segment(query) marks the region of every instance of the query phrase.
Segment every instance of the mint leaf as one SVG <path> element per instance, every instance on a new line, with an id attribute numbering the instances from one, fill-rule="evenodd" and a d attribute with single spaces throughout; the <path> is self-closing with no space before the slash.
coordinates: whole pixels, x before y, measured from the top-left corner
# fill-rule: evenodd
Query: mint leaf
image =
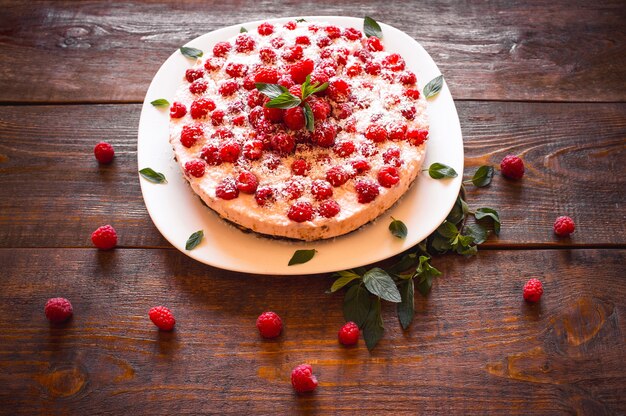
<path id="1" fill-rule="evenodd" d="M 310 249 L 308 250 L 296 250 L 291 258 L 288 263 L 288 266 L 296 265 L 305 263 L 309 261 L 313 258 L 317 251 L 314 249 Z"/>
<path id="2" fill-rule="evenodd" d="M 274 108 L 287 109 L 297 107 L 301 102 L 300 98 L 296 97 L 288 92 L 283 92 L 282 94 L 272 99 L 264 105 L 268 108 Z"/>
<path id="3" fill-rule="evenodd" d="M 436 179 L 449 178 L 453 178 L 458 176 L 457 172 L 451 167 L 441 163 L 436 162 L 431 164 L 429 168 L 427 169 L 429 174 L 431 178 Z"/>
<path id="4" fill-rule="evenodd" d="M 414 284 L 413 279 L 409 279 L 401 284 L 399 287 L 400 294 L 402 299 L 401 303 L 397 304 L 397 314 L 400 322 L 403 329 L 407 329 L 412 321 L 414 316 Z"/>
<path id="5" fill-rule="evenodd" d="M 311 95 L 325 90 L 328 88 L 329 84 L 328 82 L 325 82 L 321 84 L 316 84 L 311 87 L 308 91 L 307 97 L 309 95 Z"/>
<path id="6" fill-rule="evenodd" d="M 165 176 L 161 173 L 155 171 L 151 168 L 147 167 L 140 170 L 139 171 L 140 175 L 151 182 L 156 183 L 167 183 Z"/>
<path id="7" fill-rule="evenodd" d="M 382 337 L 384 332 L 384 328 L 381 311 L 381 302 L 379 297 L 372 303 L 363 328 L 363 336 L 369 351 L 373 350 Z"/>
<path id="8" fill-rule="evenodd" d="M 455 224 L 452 223 L 447 221 L 444 221 L 437 229 L 436 231 L 443 236 L 448 238 L 450 239 L 456 237 L 459 233 L 458 229 Z"/>
<path id="9" fill-rule="evenodd" d="M 401 239 L 406 238 L 408 231 L 407 227 L 406 226 L 402 221 L 394 219 L 395 218 L 391 217 L 392 221 L 389 226 L 388 228 L 392 235 L 396 237 Z"/>
<path id="10" fill-rule="evenodd" d="M 486 208 L 480 208 L 475 211 L 474 215 L 477 220 L 485 219 L 485 218 L 493 220 L 494 231 L 496 235 L 499 235 L 500 229 L 501 224 L 498 212 L 494 209 L 485 207 Z"/>
<path id="11" fill-rule="evenodd" d="M 343 306 L 344 318 L 348 321 L 354 321 L 359 327 L 363 327 L 367 318 L 371 304 L 371 298 L 369 292 L 360 284 L 355 284 L 348 289 L 345 296 Z"/>
<path id="12" fill-rule="evenodd" d="M 401 260 L 393 265 L 388 269 L 389 273 L 393 274 L 397 274 L 407 270 L 412 267 L 416 263 L 417 259 L 417 255 L 414 253 L 410 253 L 404 255 Z"/>
<path id="13" fill-rule="evenodd" d="M 359 278 L 360 280 L 361 276 L 351 271 L 341 271 L 334 274 L 340 276 L 331 286 L 330 293 L 335 292 L 343 287 L 352 281 Z"/>
<path id="14" fill-rule="evenodd" d="M 259 83 L 254 83 L 257 90 L 271 99 L 278 97 L 284 93 L 288 93 L 288 89 L 283 86 L 277 84 Z"/>
<path id="15" fill-rule="evenodd" d="M 416 270 L 415 275 L 416 279 L 419 278 L 416 288 L 425 297 L 430 291 L 432 284 L 432 279 L 437 276 L 441 275 L 441 272 L 429 264 L 430 258 L 425 256 L 420 256 L 419 265 Z"/>
<path id="16" fill-rule="evenodd" d="M 180 47 L 180 51 L 185 57 L 194 59 L 199 58 L 203 56 L 203 51 L 199 49 L 191 47 L 186 47 L 182 46 L 184 47 Z"/>
<path id="17" fill-rule="evenodd" d="M 240 29 L 240 33 L 245 33 L 249 31 L 244 27 L 242 26 Z"/>
<path id="18" fill-rule="evenodd" d="M 384 36 L 382 34 L 382 30 L 380 26 L 372 17 L 366 16 L 364 19 L 364 28 L 363 30 L 366 36 L 369 37 L 374 36 L 380 39 Z"/>
<path id="19" fill-rule="evenodd" d="M 169 106 L 169 101 L 165 99 L 162 98 L 152 101 L 150 104 L 156 107 L 164 107 Z"/>
<path id="20" fill-rule="evenodd" d="M 314 115 L 308 103 L 305 102 L 304 105 L 303 110 L 304 108 L 305 121 L 306 129 L 311 132 L 314 132 L 315 128 L 314 123 Z"/>
<path id="21" fill-rule="evenodd" d="M 199 231 L 193 233 L 188 239 L 185 246 L 185 249 L 189 251 L 193 249 L 199 245 L 203 238 L 203 230 L 199 230 Z"/>
<path id="22" fill-rule="evenodd" d="M 484 187 L 490 184 L 494 175 L 494 168 L 491 166 L 480 166 L 473 176 L 471 180 L 473 184 L 477 187 Z"/>
<path id="23" fill-rule="evenodd" d="M 294 20 L 298 23 L 305 22 L 306 22 L 306 20 L 302 18 Z"/>
<path id="24" fill-rule="evenodd" d="M 443 84 L 443 75 L 439 75 L 426 84 L 423 91 L 423 94 L 427 99 L 435 96 L 441 91 Z"/>
<path id="25" fill-rule="evenodd" d="M 472 237 L 475 244 L 482 244 L 487 238 L 488 233 L 486 229 L 482 225 L 478 224 L 472 224 L 464 227 L 465 234 Z"/>
<path id="26" fill-rule="evenodd" d="M 458 196 L 456 201 L 452 209 L 446 218 L 446 220 L 452 223 L 457 224 L 461 222 L 465 218 L 466 214 L 463 209 L 463 202 L 464 202 L 460 196 Z"/>
<path id="27" fill-rule="evenodd" d="M 363 281 L 365 286 L 369 292 L 386 300 L 392 302 L 397 303 L 401 302 L 401 297 L 396 285 L 390 275 L 381 268 L 373 268 L 366 272 L 363 277 Z"/>

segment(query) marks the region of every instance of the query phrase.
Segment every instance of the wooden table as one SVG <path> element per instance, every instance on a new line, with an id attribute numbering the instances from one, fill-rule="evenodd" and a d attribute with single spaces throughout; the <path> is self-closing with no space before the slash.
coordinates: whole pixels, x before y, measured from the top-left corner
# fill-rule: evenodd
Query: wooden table
<path id="1" fill-rule="evenodd" d="M 559 0 L 523 2 L 417 2 L 388 0 L 381 2 L 292 1 L 284 5 L 274 1 L 122 2 L 0 1 L 0 272 L 0 414 L 268 414 L 367 413 L 626 414 L 626 316 L 625 168 L 626 162 L 626 10 L 623 1 L 596 2 Z M 469 205 L 496 207 L 503 219 L 501 238 L 489 240 L 471 260 L 449 254 L 433 261 L 443 272 L 427 298 L 416 295 L 416 319 L 406 332 L 399 327 L 392 304 L 384 304 L 385 336 L 370 354 L 361 339 L 357 348 L 342 348 L 335 340 L 342 322 L 342 295 L 325 294 L 333 279 L 330 275 L 283 277 L 233 273 L 197 263 L 171 247 L 152 224 L 142 201 L 137 174 L 136 145 L 140 103 L 157 68 L 176 48 L 197 36 L 224 26 L 257 19 L 311 14 L 371 16 L 401 29 L 420 42 L 437 62 L 456 100 L 465 140 L 466 175 L 482 164 L 497 165 L 506 153 L 522 155 L 528 171 L 523 180 L 514 183 L 497 175 L 489 188 L 468 190 Z M 312 364 L 321 384 L 313 395 L 296 396 L 288 382 L 291 369 L 304 361 Z M 75 316 L 67 325 L 50 326 L 42 312 L 46 299 L 64 295 L 74 304 Z M 254 322 L 259 313 L 270 308 L 284 317 L 285 333 L 275 341 L 260 340 Z M 109 222 L 120 232 L 119 248 L 109 252 L 94 250 L 88 237 L 95 228 Z M 174 333 L 159 333 L 146 317 L 149 307 L 166 303 L 179 320 Z M 543 280 L 546 292 L 540 303 L 533 306 L 522 301 L 521 287 L 532 276 Z M 555 217 L 566 213 L 576 219 L 577 231 L 569 240 L 556 238 L 551 229 Z M 98 166 L 92 155 L 93 145 L 102 139 L 114 144 L 117 154 L 112 166 Z"/>

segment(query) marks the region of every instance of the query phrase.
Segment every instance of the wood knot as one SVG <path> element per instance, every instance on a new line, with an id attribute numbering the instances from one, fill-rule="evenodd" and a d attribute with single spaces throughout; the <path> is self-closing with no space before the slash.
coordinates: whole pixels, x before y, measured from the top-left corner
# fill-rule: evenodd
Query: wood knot
<path id="1" fill-rule="evenodd" d="M 92 46 L 85 37 L 90 34 L 89 30 L 83 27 L 70 27 L 65 30 L 57 42 L 57 46 L 64 48 L 70 48 L 74 49 L 79 48 L 89 48 Z"/>
<path id="2" fill-rule="evenodd" d="M 87 374 L 77 367 L 71 367 L 69 368 L 60 368 L 56 369 L 50 373 L 38 376 L 37 380 L 41 385 L 47 389 L 50 394 L 55 397 L 69 397 L 75 395 L 80 392 L 85 385 L 88 379 Z"/>
<path id="3" fill-rule="evenodd" d="M 579 346 L 588 342 L 598 335 L 598 334 L 607 321 L 607 318 L 614 313 L 614 304 L 594 298 L 580 298 L 573 306 L 569 308 L 558 322 L 556 322 L 555 327 L 557 334 L 569 344 L 573 346 Z"/>

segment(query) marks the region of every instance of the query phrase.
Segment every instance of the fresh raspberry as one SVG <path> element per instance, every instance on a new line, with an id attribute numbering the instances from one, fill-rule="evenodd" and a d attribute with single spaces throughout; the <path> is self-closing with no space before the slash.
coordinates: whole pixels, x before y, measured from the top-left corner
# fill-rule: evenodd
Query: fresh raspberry
<path id="1" fill-rule="evenodd" d="M 366 179 L 364 179 L 357 182 L 355 186 L 359 203 L 368 203 L 376 199 L 379 194 L 379 189 L 377 185 L 371 181 Z"/>
<path id="2" fill-rule="evenodd" d="M 263 110 L 264 115 L 265 119 L 275 123 L 281 122 L 283 120 L 284 114 L 286 110 L 285 110 L 278 108 L 270 108 L 264 107 Z"/>
<path id="3" fill-rule="evenodd" d="M 149 309 L 149 318 L 160 330 L 165 331 L 170 331 L 174 328 L 176 321 L 173 314 L 167 307 L 163 306 L 157 306 Z"/>
<path id="4" fill-rule="evenodd" d="M 342 166 L 338 165 L 333 167 L 327 171 L 326 175 L 326 179 L 329 183 L 335 187 L 340 186 L 344 184 L 350 179 L 350 175 Z"/>
<path id="5" fill-rule="evenodd" d="M 384 166 L 379 172 L 377 177 L 379 182 L 382 187 L 390 188 L 399 182 L 400 177 L 397 168 L 393 166 Z"/>
<path id="6" fill-rule="evenodd" d="M 187 81 L 191 83 L 198 79 L 202 78 L 204 75 L 204 71 L 200 68 L 196 69 L 187 69 L 185 73 L 185 78 L 186 76 Z"/>
<path id="7" fill-rule="evenodd" d="M 523 296 L 526 301 L 533 303 L 539 301 L 543 293 L 543 288 L 542 283 L 538 279 L 532 278 L 524 285 L 523 290 Z"/>
<path id="8" fill-rule="evenodd" d="M 301 98 L 301 86 L 295 84 L 288 88 L 288 89 L 290 93 L 291 94 L 296 97 Z"/>
<path id="9" fill-rule="evenodd" d="M 335 115 L 339 120 L 345 119 L 351 116 L 353 112 L 353 105 L 350 103 L 340 103 L 342 104 L 338 104 L 335 108 Z"/>
<path id="10" fill-rule="evenodd" d="M 255 83 L 254 78 L 252 75 L 248 74 L 244 79 L 242 85 L 243 86 L 245 90 L 249 91 L 255 89 L 256 87 Z"/>
<path id="11" fill-rule="evenodd" d="M 296 84 L 295 83 L 292 79 L 290 75 L 285 75 L 280 77 L 277 83 L 282 86 L 288 89 L 289 89 Z"/>
<path id="12" fill-rule="evenodd" d="M 295 203 L 290 207 L 287 215 L 290 220 L 300 223 L 311 220 L 313 217 L 314 211 L 312 205 L 308 202 L 300 201 Z"/>
<path id="13" fill-rule="evenodd" d="M 382 68 L 381 64 L 371 61 L 366 63 L 365 68 L 365 72 L 369 74 L 370 75 L 379 75 L 381 72 Z"/>
<path id="14" fill-rule="evenodd" d="M 296 180 L 292 180 L 288 182 L 283 190 L 283 194 L 290 200 L 294 200 L 300 198 L 304 192 L 304 186 L 300 181 Z"/>
<path id="15" fill-rule="evenodd" d="M 264 102 L 265 96 L 261 94 L 258 90 L 254 89 L 249 92 L 246 100 L 249 107 L 253 109 L 258 106 L 262 106 Z"/>
<path id="16" fill-rule="evenodd" d="M 206 162 L 202 160 L 193 160 L 185 163 L 185 172 L 190 175 L 194 177 L 199 178 L 204 175 L 206 166 Z"/>
<path id="17" fill-rule="evenodd" d="M 219 149 L 216 145 L 212 144 L 206 144 L 201 150 L 201 158 L 205 160 L 209 165 L 214 166 L 219 166 L 222 162 Z"/>
<path id="18" fill-rule="evenodd" d="M 291 135 L 284 133 L 278 133 L 273 135 L 271 139 L 271 146 L 273 150 L 284 155 L 290 153 L 294 150 L 295 146 L 295 139 Z"/>
<path id="19" fill-rule="evenodd" d="M 341 79 L 337 79 L 330 82 L 327 91 L 329 97 L 333 100 L 337 102 L 345 102 L 350 94 L 350 87 L 347 82 Z"/>
<path id="20" fill-rule="evenodd" d="M 245 142 L 243 148 L 243 153 L 244 157 L 250 160 L 257 160 L 261 157 L 263 148 L 263 144 L 261 140 L 254 139 L 249 141 Z"/>
<path id="21" fill-rule="evenodd" d="M 398 54 L 394 53 L 389 55 L 383 59 L 382 64 L 385 68 L 389 69 L 395 72 L 401 71 L 405 69 L 405 62 L 403 58 Z"/>
<path id="22" fill-rule="evenodd" d="M 311 32 L 313 33 L 317 33 L 320 29 L 320 27 L 319 26 L 315 24 L 310 24 L 307 29 Z"/>
<path id="23" fill-rule="evenodd" d="M 259 55 L 262 62 L 266 64 L 272 64 L 276 63 L 277 57 L 276 53 L 270 48 L 268 47 L 264 47 L 259 50 Z"/>
<path id="24" fill-rule="evenodd" d="M 359 328 L 357 324 L 351 321 L 349 321 L 339 330 L 338 334 L 338 338 L 340 343 L 346 346 L 354 345 L 358 342 L 360 331 L 359 333 Z"/>
<path id="25" fill-rule="evenodd" d="M 408 120 L 414 120 L 416 114 L 416 110 L 414 106 L 408 106 L 401 108 L 401 114 Z"/>
<path id="26" fill-rule="evenodd" d="M 217 197 L 225 200 L 231 200 L 237 198 L 239 195 L 239 190 L 234 179 L 230 178 L 224 178 L 221 183 L 217 185 L 215 193 Z"/>
<path id="27" fill-rule="evenodd" d="M 353 52 L 353 55 L 359 59 L 362 63 L 366 63 L 372 61 L 373 57 L 373 55 L 368 50 L 364 49 L 358 49 Z"/>
<path id="28" fill-rule="evenodd" d="M 222 124 L 225 116 L 225 112 L 222 110 L 215 110 L 211 115 L 211 119 L 213 127 L 214 126 L 218 126 Z"/>
<path id="29" fill-rule="evenodd" d="M 407 132 L 406 137 L 409 142 L 413 145 L 418 146 L 424 143 L 427 139 L 429 134 L 428 130 L 422 129 L 408 129 Z"/>
<path id="30" fill-rule="evenodd" d="M 269 311 L 261 314 L 257 319 L 256 324 L 261 336 L 268 339 L 275 338 L 279 336 L 282 330 L 282 321 L 280 317 L 275 312 Z"/>
<path id="31" fill-rule="evenodd" d="M 297 36 L 295 39 L 295 43 L 299 45 L 308 46 L 311 44 L 310 40 L 308 36 Z"/>
<path id="32" fill-rule="evenodd" d="M 307 75 L 311 74 L 314 68 L 314 64 L 313 60 L 309 59 L 304 59 L 290 66 L 288 70 L 293 80 L 297 84 L 301 84 L 305 82 Z"/>
<path id="33" fill-rule="evenodd" d="M 110 225 L 105 225 L 100 227 L 93 232 L 91 236 L 92 243 L 99 249 L 104 250 L 109 250 L 115 247 L 117 243 L 117 234 L 114 228 Z"/>
<path id="34" fill-rule="evenodd" d="M 414 85 L 417 81 L 416 75 L 412 72 L 411 71 L 407 71 L 400 74 L 399 79 L 404 85 L 410 86 Z"/>
<path id="35" fill-rule="evenodd" d="M 354 153 L 356 149 L 356 147 L 353 142 L 349 141 L 345 141 L 335 145 L 334 149 L 333 149 L 336 154 L 341 157 L 347 157 Z"/>
<path id="36" fill-rule="evenodd" d="M 256 176 L 252 172 L 246 171 L 242 171 L 238 176 L 236 185 L 239 190 L 240 191 L 247 194 L 254 194 L 258 186 L 258 180 Z"/>
<path id="37" fill-rule="evenodd" d="M 223 127 L 219 128 L 218 128 L 212 133 L 211 138 L 220 141 L 225 141 L 225 140 L 234 138 L 234 133 L 230 130 L 228 128 Z"/>
<path id="38" fill-rule="evenodd" d="M 197 141 L 203 137 L 204 133 L 203 128 L 199 125 L 185 125 L 182 129 L 181 134 L 181 138 L 180 140 L 183 145 L 188 148 L 192 147 Z"/>
<path id="39" fill-rule="evenodd" d="M 222 144 L 219 149 L 220 159 L 224 162 L 229 162 L 233 163 L 236 162 L 239 156 L 241 148 L 237 142 L 229 141 Z"/>
<path id="40" fill-rule="evenodd" d="M 175 102 L 171 105 L 170 110 L 170 117 L 173 118 L 180 118 L 184 117 L 187 112 L 185 105 L 179 102 Z"/>
<path id="41" fill-rule="evenodd" d="M 319 146 L 324 147 L 333 147 L 337 133 L 335 125 L 331 123 L 325 122 L 316 123 L 315 130 L 312 135 L 311 139 L 313 143 Z"/>
<path id="42" fill-rule="evenodd" d="M 301 46 L 299 45 L 293 45 L 293 46 L 286 48 L 282 55 L 281 55 L 284 60 L 288 62 L 294 62 L 302 58 L 303 56 L 303 50 Z"/>
<path id="43" fill-rule="evenodd" d="M 304 111 L 302 107 L 298 106 L 285 110 L 283 119 L 284 123 L 289 129 L 294 130 L 298 130 L 304 128 L 306 123 L 305 118 Z"/>
<path id="44" fill-rule="evenodd" d="M 273 48 L 278 49 L 282 48 L 284 46 L 285 42 L 284 38 L 280 37 L 275 37 L 270 40 L 270 43 Z"/>
<path id="45" fill-rule="evenodd" d="M 321 201 L 330 198 L 333 194 L 333 189 L 330 183 L 324 180 L 314 180 L 311 185 L 311 193 L 316 200 Z"/>
<path id="46" fill-rule="evenodd" d="M 353 41 L 360 39 L 362 37 L 362 33 L 358 29 L 352 28 L 346 28 L 343 33 L 343 36 L 347 39 Z"/>
<path id="47" fill-rule="evenodd" d="M 73 313 L 73 309 L 71 304 L 68 299 L 62 298 L 50 298 L 46 303 L 44 309 L 45 314 L 48 320 L 53 323 L 60 323 L 64 322 L 70 318 Z"/>
<path id="48" fill-rule="evenodd" d="M 275 196 L 273 188 L 267 186 L 257 188 L 255 195 L 255 200 L 259 206 L 265 206 L 270 203 L 275 201 Z"/>
<path id="49" fill-rule="evenodd" d="M 518 157 L 514 155 L 507 155 L 502 161 L 500 166 L 502 175 L 511 179 L 520 179 L 523 177 L 525 169 L 523 161 Z"/>
<path id="50" fill-rule="evenodd" d="M 225 57 L 227 56 L 229 51 L 231 50 L 232 46 L 229 42 L 219 42 L 217 43 L 216 43 L 213 49 L 213 55 L 216 57 Z"/>
<path id="51" fill-rule="evenodd" d="M 361 65 L 357 63 L 354 63 L 346 68 L 346 74 L 350 77 L 354 77 L 359 75 L 362 73 L 363 69 Z"/>
<path id="52" fill-rule="evenodd" d="M 203 79 L 199 79 L 192 82 L 189 87 L 189 91 L 194 94 L 200 94 L 206 91 L 208 87 L 208 83 Z"/>
<path id="53" fill-rule="evenodd" d="M 231 62 L 226 65 L 225 71 L 228 75 L 234 78 L 237 78 L 242 77 L 246 75 L 248 71 L 248 66 L 244 64 L 240 63 Z"/>
<path id="54" fill-rule="evenodd" d="M 559 236 L 564 236 L 562 237 L 568 236 L 575 231 L 575 224 L 572 218 L 568 216 L 560 216 L 555 220 L 553 228 L 555 233 Z"/>
<path id="55" fill-rule="evenodd" d="M 314 116 L 314 120 L 325 120 L 330 113 L 331 109 L 330 104 L 326 100 L 309 97 L 308 101 Z"/>
<path id="56" fill-rule="evenodd" d="M 269 67 L 260 67 L 256 72 L 254 76 L 254 81 L 260 83 L 268 83 L 273 84 L 277 83 L 280 77 L 280 73 L 279 73 L 278 69 Z"/>
<path id="57" fill-rule="evenodd" d="M 320 203 L 318 210 L 319 215 L 325 218 L 331 218 L 337 215 L 341 211 L 339 204 L 334 200 L 329 199 Z"/>
<path id="58" fill-rule="evenodd" d="M 332 40 L 327 36 L 320 36 L 316 42 L 318 47 L 320 48 L 324 48 L 328 46 L 332 43 Z"/>
<path id="59" fill-rule="evenodd" d="M 209 71 L 210 72 L 216 71 L 221 68 L 223 64 L 222 60 L 217 59 L 213 58 L 210 58 L 205 61 L 204 66 L 205 70 Z"/>
<path id="60" fill-rule="evenodd" d="M 314 84 L 323 84 L 329 81 L 329 76 L 325 73 L 321 71 L 317 70 L 313 70 L 315 71 L 311 73 L 311 83 Z M 318 96 L 322 96 L 326 94 L 326 90 L 316 93 Z"/>
<path id="61" fill-rule="evenodd" d="M 255 42 L 253 38 L 249 35 L 244 33 L 237 36 L 235 43 L 235 49 L 237 52 L 244 53 L 251 52 L 255 46 Z"/>
<path id="62" fill-rule="evenodd" d="M 326 33 L 330 39 L 336 39 L 340 37 L 341 35 L 341 29 L 335 26 L 326 26 L 324 29 Z"/>
<path id="63" fill-rule="evenodd" d="M 228 96 L 232 95 L 239 89 L 239 85 L 236 81 L 232 80 L 228 80 L 226 81 L 225 81 L 219 86 L 218 91 L 222 96 Z"/>
<path id="64" fill-rule="evenodd" d="M 416 100 L 419 99 L 420 95 L 420 93 L 418 89 L 407 89 L 406 91 L 405 89 L 404 95 L 409 98 Z"/>
<path id="65" fill-rule="evenodd" d="M 216 106 L 213 100 L 206 98 L 200 98 L 191 103 L 190 114 L 193 119 L 198 119 L 206 116 L 208 112 L 213 111 L 216 107 Z"/>
<path id="66" fill-rule="evenodd" d="M 292 370 L 291 377 L 291 382 L 294 389 L 297 393 L 302 393 L 309 392 L 315 390 L 318 384 L 317 378 L 312 374 L 312 367 L 308 364 L 301 364 L 296 367 Z"/>
<path id="67" fill-rule="evenodd" d="M 397 167 L 400 167 L 404 161 L 401 160 L 400 149 L 396 147 L 389 147 L 383 154 L 383 160 L 385 164 Z"/>
<path id="68" fill-rule="evenodd" d="M 233 125 L 238 126 L 244 126 L 246 121 L 246 119 L 245 115 L 238 115 L 240 116 L 233 117 L 232 120 L 231 119 Z"/>
<path id="69" fill-rule="evenodd" d="M 294 21 L 290 21 L 284 24 L 284 28 L 288 29 L 289 30 L 295 30 L 297 26 L 297 23 Z"/>
<path id="70" fill-rule="evenodd" d="M 294 175 L 305 176 L 307 175 L 311 168 L 311 166 L 307 160 L 300 158 L 293 162 L 291 166 L 291 170 Z"/>
<path id="71" fill-rule="evenodd" d="M 99 142 L 94 148 L 94 155 L 98 162 L 102 164 L 108 164 L 112 162 L 114 158 L 114 149 L 109 143 L 105 142 Z"/>
<path id="72" fill-rule="evenodd" d="M 267 22 L 263 22 L 265 23 L 260 24 L 257 29 L 258 33 L 262 36 L 267 36 L 271 35 L 274 31 L 274 26 Z"/>
<path id="73" fill-rule="evenodd" d="M 359 151 L 362 155 L 366 157 L 370 157 L 376 155 L 378 152 L 378 148 L 371 142 L 362 142 L 359 146 Z"/>
<path id="74" fill-rule="evenodd" d="M 369 164 L 366 160 L 362 159 L 358 159 L 351 162 L 352 167 L 356 173 L 357 174 L 361 174 L 365 172 L 370 170 L 371 168 Z"/>
<path id="75" fill-rule="evenodd" d="M 365 42 L 366 46 L 370 51 L 374 52 L 378 51 L 382 51 L 384 48 L 379 38 L 378 38 L 374 36 L 370 36 Z"/>
<path id="76" fill-rule="evenodd" d="M 405 140 L 407 135 L 407 125 L 403 123 L 395 123 L 389 126 L 389 139 L 395 141 Z"/>
<path id="77" fill-rule="evenodd" d="M 370 140 L 374 142 L 382 142 L 388 139 L 388 133 L 384 127 L 376 124 L 370 124 L 367 128 L 365 132 L 365 137 Z"/>

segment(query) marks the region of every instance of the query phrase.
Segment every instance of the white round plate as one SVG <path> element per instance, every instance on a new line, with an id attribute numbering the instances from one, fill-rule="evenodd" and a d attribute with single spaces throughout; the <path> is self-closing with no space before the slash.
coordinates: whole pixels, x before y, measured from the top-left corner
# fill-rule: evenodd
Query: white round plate
<path id="1" fill-rule="evenodd" d="M 234 271 L 260 274 L 299 275 L 339 271 L 369 264 L 385 259 L 411 248 L 430 234 L 442 223 L 454 204 L 462 182 L 461 175 L 453 179 L 434 180 L 425 172 L 419 175 L 414 184 L 399 202 L 373 222 L 351 233 L 334 239 L 312 242 L 302 242 L 273 239 L 242 231 L 224 221 L 202 203 L 187 184 L 173 157 L 173 151 L 169 142 L 169 113 L 167 109 L 156 108 L 149 103 L 157 98 L 166 98 L 171 102 L 187 68 L 192 66 L 193 60 L 187 59 L 177 50 L 163 64 L 152 81 L 143 104 L 138 133 L 138 169 L 149 167 L 166 175 L 167 184 L 154 184 L 140 177 L 142 193 L 148 211 L 155 225 L 166 239 L 181 252 L 205 264 Z M 463 146 L 461 129 L 452 96 L 445 83 L 439 95 L 429 100 L 430 129 L 424 168 L 436 161 L 452 166 L 458 173 L 463 172 Z M 440 74 L 436 64 L 422 46 L 402 31 L 381 23 L 386 51 L 401 53 L 408 67 L 415 72 L 421 89 L 427 82 Z M 242 26 L 253 32 L 263 20 L 228 27 L 200 36 L 185 45 L 203 50 L 208 55 L 215 43 L 236 36 Z M 363 28 L 363 19 L 350 17 L 313 16 L 304 18 L 309 22 L 326 22 L 343 27 Z M 316 249 L 317 253 L 311 261 L 300 265 L 288 266 L 289 260 L 297 249 Z M 405 240 L 393 237 L 388 229 L 392 216 L 404 222 L 409 230 Z M 189 252 L 184 249 L 189 235 L 203 229 L 204 238 L 200 245 Z M 273 23 L 283 23 L 296 18 L 269 19 Z"/>

